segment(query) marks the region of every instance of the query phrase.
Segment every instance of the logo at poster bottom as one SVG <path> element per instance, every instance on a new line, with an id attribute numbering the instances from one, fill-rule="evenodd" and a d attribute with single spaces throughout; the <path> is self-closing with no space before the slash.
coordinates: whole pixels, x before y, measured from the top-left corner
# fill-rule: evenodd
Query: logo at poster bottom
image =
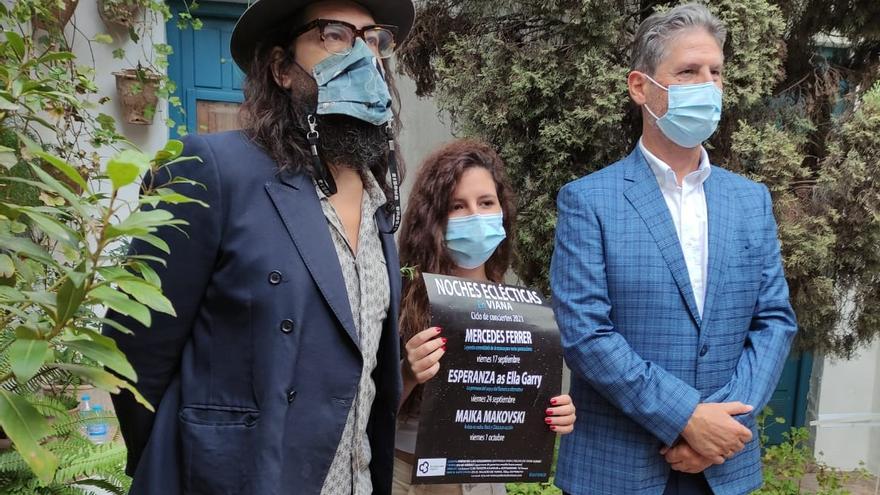
<path id="1" fill-rule="evenodd" d="M 446 474 L 446 466 L 447 458 L 424 458 L 418 460 L 417 477 L 442 476 Z"/>

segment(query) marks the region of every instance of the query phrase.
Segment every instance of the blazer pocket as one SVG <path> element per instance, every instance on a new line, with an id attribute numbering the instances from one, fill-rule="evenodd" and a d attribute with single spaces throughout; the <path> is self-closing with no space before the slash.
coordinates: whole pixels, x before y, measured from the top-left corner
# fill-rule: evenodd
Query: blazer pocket
<path id="1" fill-rule="evenodd" d="M 256 431 L 260 415 L 259 411 L 253 409 L 222 406 L 200 406 L 183 407 L 179 413 L 183 459 L 184 491 L 187 495 L 210 495 L 251 493 L 253 484 L 251 477 L 255 475 L 252 463 L 255 456 Z"/>
<path id="2" fill-rule="evenodd" d="M 759 239 L 750 238 L 736 244 L 736 248 L 733 257 L 733 264 L 736 266 L 761 266 L 764 254 L 764 247 Z"/>

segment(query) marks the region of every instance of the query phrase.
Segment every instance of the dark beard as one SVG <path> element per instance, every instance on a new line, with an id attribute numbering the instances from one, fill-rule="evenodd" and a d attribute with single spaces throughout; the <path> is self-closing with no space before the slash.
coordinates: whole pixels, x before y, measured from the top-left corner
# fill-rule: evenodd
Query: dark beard
<path id="1" fill-rule="evenodd" d="M 302 122 L 302 128 L 293 132 L 308 132 L 307 116 L 314 113 L 317 119 L 317 130 L 320 135 L 320 143 L 319 152 L 324 163 L 364 171 L 382 169 L 389 151 L 388 141 L 383 126 L 377 126 L 346 115 L 316 115 L 318 87 L 313 78 L 296 64 L 292 74 L 291 103 L 298 122 Z"/>

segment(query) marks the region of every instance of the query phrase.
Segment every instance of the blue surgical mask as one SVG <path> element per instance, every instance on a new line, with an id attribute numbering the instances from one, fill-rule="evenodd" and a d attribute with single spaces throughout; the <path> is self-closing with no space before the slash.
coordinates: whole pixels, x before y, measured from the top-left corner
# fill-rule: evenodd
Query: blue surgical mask
<path id="1" fill-rule="evenodd" d="M 654 84 L 668 92 L 668 105 L 666 114 L 662 117 L 657 117 L 646 104 L 645 108 L 656 120 L 657 125 L 666 137 L 683 148 L 694 148 L 710 137 L 715 131 L 720 120 L 722 105 L 722 91 L 712 82 L 695 84 L 662 86 L 649 76 L 645 75 Z"/>
<path id="2" fill-rule="evenodd" d="M 350 53 L 346 55 L 332 55 L 315 66 L 312 72 L 318 86 L 317 115 L 336 114 L 347 115 L 375 125 L 381 125 L 390 121 L 392 117 L 391 105 L 392 101 L 388 86 L 380 69 L 380 62 L 362 39 L 357 39 Z"/>
<path id="3" fill-rule="evenodd" d="M 457 266 L 467 269 L 477 268 L 488 260 L 502 240 L 506 239 L 506 234 L 503 224 L 503 213 L 481 215 L 477 214 L 464 217 L 449 218 L 447 226 L 446 235 L 446 246 L 453 260 Z"/>

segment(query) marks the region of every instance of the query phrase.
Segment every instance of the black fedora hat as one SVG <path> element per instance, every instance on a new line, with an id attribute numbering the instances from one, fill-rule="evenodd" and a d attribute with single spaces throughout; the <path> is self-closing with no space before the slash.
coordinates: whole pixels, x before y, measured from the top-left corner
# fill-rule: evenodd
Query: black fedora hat
<path id="1" fill-rule="evenodd" d="M 257 46 L 267 34 L 282 26 L 284 22 L 289 22 L 291 17 L 310 4 L 316 3 L 321 0 L 259 0 L 246 10 L 237 23 L 233 31 L 230 44 L 232 57 L 238 66 L 246 73 Z M 378 24 L 390 24 L 398 27 L 397 44 L 401 43 L 407 36 L 412 28 L 415 16 L 415 10 L 412 0 L 352 0 L 368 10 Z"/>

